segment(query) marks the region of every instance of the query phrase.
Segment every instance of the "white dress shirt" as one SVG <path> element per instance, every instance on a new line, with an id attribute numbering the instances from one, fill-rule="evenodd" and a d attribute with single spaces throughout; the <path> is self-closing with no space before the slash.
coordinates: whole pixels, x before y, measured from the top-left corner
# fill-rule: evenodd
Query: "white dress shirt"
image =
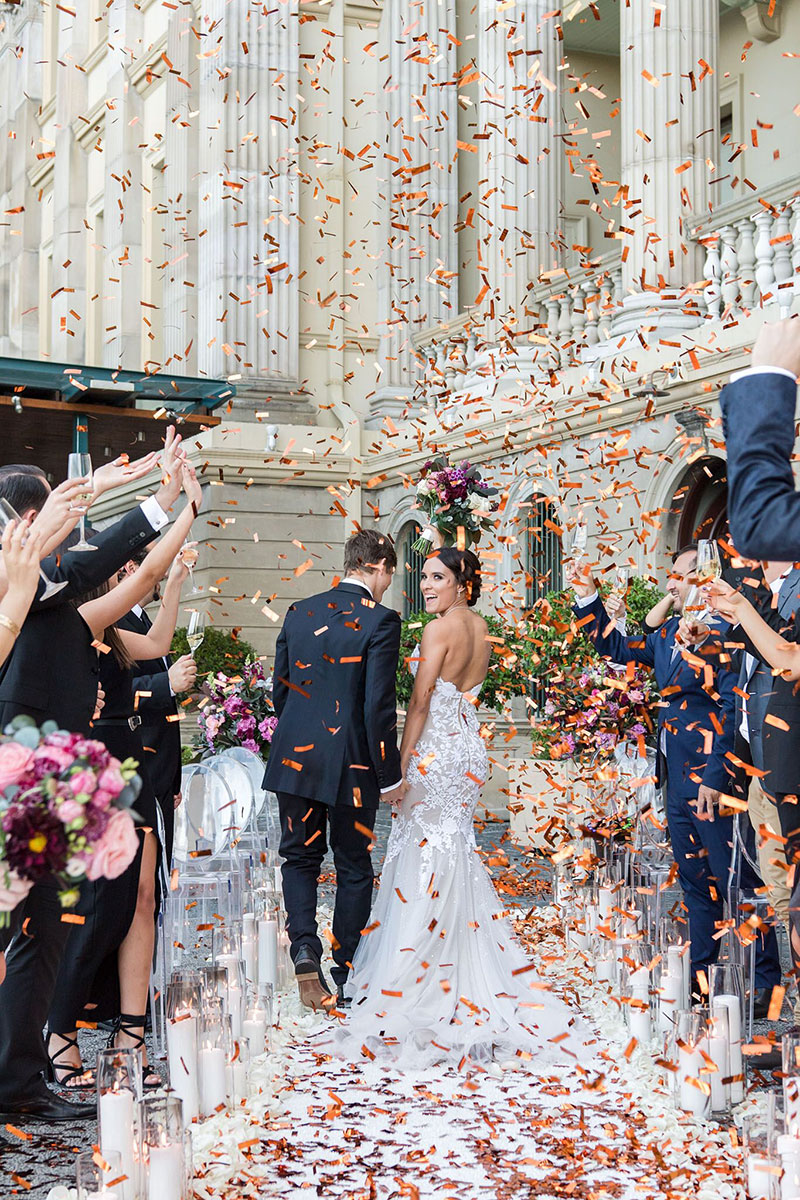
<path id="1" fill-rule="evenodd" d="M 169 676 L 169 664 L 165 655 L 162 658 L 167 673 L 168 683 L 171 697 L 175 695 Z M 142 619 L 144 612 L 143 607 L 139 604 L 133 605 L 131 610 L 137 618 Z"/>

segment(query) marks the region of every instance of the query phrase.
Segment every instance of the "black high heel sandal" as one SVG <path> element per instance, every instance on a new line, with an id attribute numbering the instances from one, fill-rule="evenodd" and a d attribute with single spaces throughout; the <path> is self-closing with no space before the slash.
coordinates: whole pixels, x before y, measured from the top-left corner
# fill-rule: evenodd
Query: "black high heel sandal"
<path id="1" fill-rule="evenodd" d="M 107 1043 L 108 1049 L 122 1049 L 116 1043 L 117 1034 L 121 1034 L 134 1040 L 134 1044 L 128 1048 L 145 1050 L 146 1045 L 144 1034 L 146 1019 L 145 1015 L 140 1016 L 121 1013 L 117 1019 L 114 1029 Z M 142 1077 L 142 1085 L 145 1090 L 155 1090 L 164 1086 L 161 1077 L 149 1066 L 143 1066 Z"/>
<path id="2" fill-rule="evenodd" d="M 78 1050 L 77 1034 L 73 1035 L 49 1032 L 47 1040 L 47 1052 L 48 1058 L 47 1077 L 49 1082 L 53 1082 L 69 1091 L 75 1091 L 95 1087 L 95 1073 L 90 1069 L 84 1069 L 83 1065 L 75 1067 L 70 1063 L 58 1063 L 65 1053 L 73 1049 Z M 64 1044 L 54 1054 L 50 1054 L 50 1041 L 53 1036 L 60 1038 Z M 72 1081 L 81 1080 L 79 1084 Z"/>

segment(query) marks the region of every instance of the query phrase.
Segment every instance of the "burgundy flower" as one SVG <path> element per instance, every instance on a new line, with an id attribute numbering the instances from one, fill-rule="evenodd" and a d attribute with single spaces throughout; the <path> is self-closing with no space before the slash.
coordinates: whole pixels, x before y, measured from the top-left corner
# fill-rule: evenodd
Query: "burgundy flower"
<path id="1" fill-rule="evenodd" d="M 11 804 L 3 815 L 2 823 L 6 836 L 5 856 L 9 866 L 23 876 L 35 881 L 62 869 L 67 853 L 67 841 L 62 823 L 43 805 L 18 802 Z"/>

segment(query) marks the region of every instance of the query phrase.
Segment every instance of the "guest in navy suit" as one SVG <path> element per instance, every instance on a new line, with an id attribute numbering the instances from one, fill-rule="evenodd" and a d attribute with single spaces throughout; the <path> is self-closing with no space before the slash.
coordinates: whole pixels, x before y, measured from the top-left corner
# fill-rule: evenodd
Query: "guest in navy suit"
<path id="1" fill-rule="evenodd" d="M 800 493 L 796 492 L 792 463 L 795 444 L 795 411 L 797 395 L 797 378 L 800 373 L 800 319 L 795 317 L 763 326 L 753 347 L 751 367 L 733 375 L 720 397 L 727 454 L 728 493 L 728 514 L 731 536 L 738 552 L 749 558 L 800 561 Z"/>
<path id="2" fill-rule="evenodd" d="M 398 802 L 404 793 L 397 737 L 395 681 L 399 655 L 401 624 L 398 613 L 380 605 L 396 565 L 396 553 L 388 538 L 368 528 L 351 536 L 344 549 L 344 579 L 336 587 L 289 607 L 275 650 L 273 700 L 278 720 L 263 785 L 278 794 L 282 833 L 280 849 L 290 949 L 302 1001 L 309 1007 L 320 1007 L 331 994 L 320 967 L 322 946 L 316 930 L 317 883 L 329 836 L 338 877 L 333 923 L 333 976 L 340 1004 L 344 1003 L 343 988 L 360 936 L 369 919 L 374 878 L 370 855 L 371 837 L 379 801 Z"/>
<path id="3" fill-rule="evenodd" d="M 737 677 L 724 643 L 729 626 L 709 627 L 705 639 L 688 646 L 676 636 L 686 637 L 689 623 L 680 619 L 696 562 L 696 548 L 690 546 L 676 554 L 668 585 L 675 615 L 649 636 L 623 637 L 608 619 L 591 576 L 579 575 L 574 564 L 568 564 L 568 574 L 579 598 L 574 608 L 584 632 L 591 637 L 600 653 L 618 663 L 635 662 L 652 668 L 663 699 L 658 711 L 658 782 L 665 784 L 668 828 L 688 912 L 693 976 L 717 960 L 720 942 L 714 939 L 722 921 L 733 843 L 733 817 L 720 813 L 720 796 L 734 792 L 732 754 L 735 732 L 735 688 Z M 781 970 L 775 933 L 771 930 L 759 943 L 756 954 L 756 1011 L 765 1016 L 772 987 L 780 983 Z M 745 859 L 740 882 L 747 890 L 764 886 Z"/>

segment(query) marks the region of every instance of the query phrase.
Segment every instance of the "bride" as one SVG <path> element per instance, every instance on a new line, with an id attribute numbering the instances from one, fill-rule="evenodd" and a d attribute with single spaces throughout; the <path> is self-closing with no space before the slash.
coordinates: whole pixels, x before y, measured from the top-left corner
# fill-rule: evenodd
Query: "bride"
<path id="1" fill-rule="evenodd" d="M 407 792 L 397 808 L 387 848 L 377 903 L 357 949 L 345 992 L 352 1003 L 347 1021 L 334 1034 L 335 1051 L 349 1058 L 387 1058 L 416 1069 L 440 1061 L 485 1063 L 491 1060 L 556 1061 L 580 1049 L 582 1040 L 567 1007 L 535 979 L 501 909 L 492 882 L 478 855 L 473 826 L 474 813 L 488 770 L 488 757 L 477 714 L 478 697 L 489 667 L 490 647 L 486 622 L 473 610 L 480 592 L 480 562 L 472 551 L 441 548 L 427 558 L 421 577 L 426 610 L 438 618 L 425 626 L 417 658 L 410 661 L 416 679 L 400 746 Z"/>

